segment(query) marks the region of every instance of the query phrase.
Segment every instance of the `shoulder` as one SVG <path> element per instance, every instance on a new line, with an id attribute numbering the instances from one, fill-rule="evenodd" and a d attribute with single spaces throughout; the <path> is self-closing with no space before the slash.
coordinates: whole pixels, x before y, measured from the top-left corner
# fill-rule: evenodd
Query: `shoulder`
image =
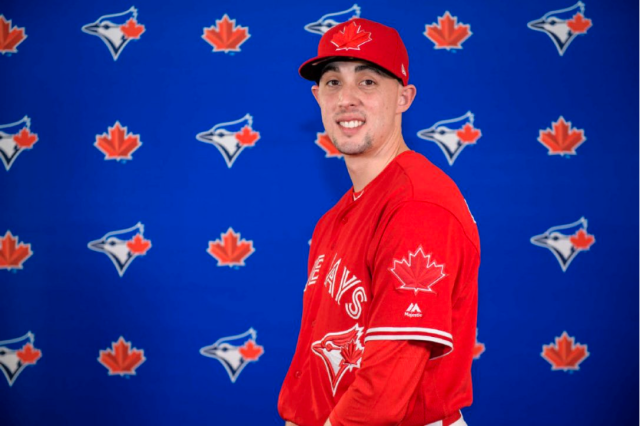
<path id="1" fill-rule="evenodd" d="M 388 189 L 389 199 L 387 207 L 392 217 L 402 210 L 405 214 L 409 212 L 418 220 L 426 220 L 449 217 L 457 222 L 479 253 L 479 238 L 476 224 L 469 210 L 467 203 L 454 181 L 445 173 L 420 154 L 413 152 L 407 152 L 397 157 L 394 163 L 395 170 L 393 182 Z"/>

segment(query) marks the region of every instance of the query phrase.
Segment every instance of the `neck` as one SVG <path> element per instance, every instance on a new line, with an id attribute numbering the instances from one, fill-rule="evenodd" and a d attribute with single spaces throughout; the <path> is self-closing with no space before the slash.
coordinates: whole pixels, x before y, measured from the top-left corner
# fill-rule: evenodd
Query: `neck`
<path id="1" fill-rule="evenodd" d="M 373 179 L 378 176 L 393 159 L 401 153 L 409 149 L 403 139 L 401 134 L 394 142 L 383 144 L 378 150 L 356 155 L 345 155 L 345 161 L 353 186 L 354 191 L 358 192 L 365 188 Z"/>

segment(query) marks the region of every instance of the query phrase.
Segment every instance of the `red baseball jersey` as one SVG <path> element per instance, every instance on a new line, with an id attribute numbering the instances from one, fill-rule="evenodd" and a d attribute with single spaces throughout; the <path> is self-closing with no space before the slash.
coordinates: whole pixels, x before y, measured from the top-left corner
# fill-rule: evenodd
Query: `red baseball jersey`
<path id="1" fill-rule="evenodd" d="M 477 299 L 477 279 L 480 256 L 479 239 L 476 225 L 460 192 L 452 180 L 420 154 L 408 150 L 398 156 L 358 194 L 350 191 L 318 222 L 312 238 L 308 269 L 308 280 L 304 288 L 302 321 L 296 351 L 279 396 L 279 412 L 282 417 L 301 426 L 322 425 L 354 379 L 361 364 L 365 342 L 372 340 L 414 340 L 430 342 L 431 357 L 402 425 L 423 425 L 442 419 L 471 404 L 472 394 L 470 369 L 476 333 Z"/>

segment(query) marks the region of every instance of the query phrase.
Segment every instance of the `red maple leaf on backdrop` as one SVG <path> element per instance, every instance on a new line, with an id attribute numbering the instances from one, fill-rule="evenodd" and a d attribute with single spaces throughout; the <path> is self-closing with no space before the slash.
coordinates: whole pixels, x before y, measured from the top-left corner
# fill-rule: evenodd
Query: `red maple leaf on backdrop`
<path id="1" fill-rule="evenodd" d="M 138 39 L 141 34 L 145 32 L 145 26 L 138 23 L 134 18 L 130 18 L 125 24 L 120 26 L 121 30 L 126 37 L 132 39 Z"/>
<path id="2" fill-rule="evenodd" d="M 239 144 L 243 146 L 254 146 L 256 142 L 260 139 L 260 133 L 252 130 L 250 126 L 245 125 L 241 130 L 235 134 L 235 138 L 237 139 Z"/>
<path id="3" fill-rule="evenodd" d="M 466 144 L 475 144 L 477 140 L 481 137 L 481 131 L 473 127 L 472 123 L 466 123 L 461 130 L 457 130 L 456 134 L 460 140 L 462 142 Z"/>
<path id="4" fill-rule="evenodd" d="M 13 236 L 10 231 L 7 231 L 2 239 L 0 239 L 0 269 L 23 269 L 23 263 L 33 254 L 30 244 L 18 243 L 18 238 Z"/>
<path id="5" fill-rule="evenodd" d="M 446 276 L 443 264 L 438 264 L 431 258 L 431 254 L 425 254 L 421 246 L 413 253 L 409 252 L 408 258 L 403 258 L 399 261 L 394 259 L 393 264 L 389 271 L 393 273 L 399 281 L 401 285 L 395 288 L 402 290 L 413 290 L 416 294 L 420 291 L 433 293 L 437 293 L 431 287 L 437 282 Z"/>
<path id="6" fill-rule="evenodd" d="M 221 240 L 209 241 L 209 247 L 207 251 L 210 255 L 214 257 L 218 262 L 217 266 L 245 266 L 244 262 L 255 250 L 253 247 L 253 241 L 242 239 L 240 239 L 240 233 L 235 233 L 231 227 L 230 227 L 226 233 L 221 235 Z"/>
<path id="7" fill-rule="evenodd" d="M 27 365 L 30 364 L 34 364 L 42 357 L 41 351 L 33 347 L 32 343 L 26 343 L 20 350 L 16 351 L 16 354 L 22 363 Z"/>
<path id="8" fill-rule="evenodd" d="M 567 25 L 573 33 L 578 34 L 584 34 L 592 25 L 591 19 L 588 19 L 583 16 L 582 13 L 576 13 L 571 20 L 567 21 Z"/>
<path id="9" fill-rule="evenodd" d="M 479 359 L 482 353 L 484 353 L 486 349 L 485 344 L 478 342 L 477 337 L 477 330 L 476 332 L 476 337 L 473 350 L 472 351 L 473 355 L 473 359 Z"/>
<path id="10" fill-rule="evenodd" d="M 567 154 L 576 155 L 575 149 L 587 140 L 584 134 L 584 130 L 572 128 L 571 126 L 571 122 L 566 122 L 562 116 L 557 121 L 552 123 L 553 130 L 548 128 L 544 131 L 540 130 L 538 141 L 549 149 L 548 154 L 550 155 Z"/>
<path id="11" fill-rule="evenodd" d="M 126 342 L 122 335 L 117 342 L 112 343 L 112 348 L 105 350 L 100 350 L 98 361 L 109 370 L 109 375 L 136 375 L 135 371 L 146 359 L 144 356 L 144 350 L 139 350 L 131 347 L 131 342 Z"/>
<path id="12" fill-rule="evenodd" d="M 216 25 L 208 28 L 204 28 L 203 39 L 213 46 L 213 52 L 239 52 L 240 50 L 239 46 L 243 44 L 250 36 L 248 31 L 248 27 L 236 26 L 236 21 L 225 14 L 221 20 L 216 20 Z"/>
<path id="13" fill-rule="evenodd" d="M 334 35 L 331 41 L 336 47 L 336 51 L 343 50 L 360 50 L 360 46 L 372 40 L 370 32 L 366 32 L 360 28 L 362 27 L 354 22 L 350 25 L 345 26 L 343 30 Z"/>
<path id="14" fill-rule="evenodd" d="M 543 345 L 543 349 L 541 356 L 552 365 L 552 370 L 574 371 L 579 369 L 579 364 L 589 356 L 587 345 L 575 344 L 575 337 L 569 337 L 565 330 L 561 336 L 555 338 L 555 344 Z"/>
<path id="15" fill-rule="evenodd" d="M 151 245 L 151 241 L 146 239 L 139 233 L 130 240 L 126 242 L 127 246 L 132 253 L 139 255 L 145 255 L 148 250 L 150 249 Z"/>
<path id="16" fill-rule="evenodd" d="M 329 137 L 324 133 L 317 133 L 317 137 L 315 142 L 318 146 L 324 150 L 325 154 L 325 158 L 329 158 L 333 157 L 338 158 L 344 158 L 343 154 L 337 149 Z"/>
<path id="17" fill-rule="evenodd" d="M 11 25 L 11 20 L 7 21 L 3 15 L 0 15 L 0 53 L 17 53 L 17 46 L 26 39 L 25 28 L 19 28 Z"/>
<path id="18" fill-rule="evenodd" d="M 426 30 L 423 34 L 433 42 L 435 43 L 435 49 L 462 49 L 461 45 L 467 38 L 471 36 L 470 25 L 461 24 L 457 24 L 457 17 L 452 17 L 450 13 L 447 10 L 442 17 L 438 17 L 438 24 L 426 25 Z"/>
<path id="19" fill-rule="evenodd" d="M 23 127 L 20 132 L 13 136 L 14 141 L 20 148 L 29 149 L 39 140 L 37 134 L 31 133 L 27 127 Z"/>
<path id="20" fill-rule="evenodd" d="M 139 139 L 139 135 L 128 133 L 127 128 L 120 125 L 119 121 L 116 121 L 114 126 L 108 128 L 108 135 L 106 134 L 98 135 L 94 144 L 99 150 L 105 154 L 105 160 L 132 160 L 131 154 L 139 148 L 142 144 Z"/>
<path id="21" fill-rule="evenodd" d="M 579 250 L 589 250 L 590 246 L 595 242 L 595 237 L 592 235 L 587 233 L 584 229 L 581 229 L 575 234 L 569 238 L 571 243 Z"/>
<path id="22" fill-rule="evenodd" d="M 252 361 L 256 361 L 263 354 L 264 350 L 262 346 L 256 344 L 254 340 L 250 339 L 241 347 L 239 349 L 240 353 L 245 360 Z"/>

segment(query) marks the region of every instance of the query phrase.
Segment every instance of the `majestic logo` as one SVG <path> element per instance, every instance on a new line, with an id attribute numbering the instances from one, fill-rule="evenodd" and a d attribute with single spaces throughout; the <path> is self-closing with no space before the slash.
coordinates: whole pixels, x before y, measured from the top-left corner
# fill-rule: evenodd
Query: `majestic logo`
<path id="1" fill-rule="evenodd" d="M 555 338 L 555 344 L 543 345 L 541 356 L 552 365 L 552 370 L 573 371 L 579 370 L 579 364 L 585 360 L 590 355 L 588 351 L 588 346 L 577 343 L 575 343 L 575 337 L 570 337 L 565 330 L 561 336 Z"/>
<path id="2" fill-rule="evenodd" d="M 319 146 L 325 153 L 325 158 L 344 158 L 344 156 L 335 146 L 325 131 L 321 133 L 317 133 L 317 137 L 314 143 Z"/>
<path id="3" fill-rule="evenodd" d="M 457 23 L 457 17 L 453 17 L 447 10 L 444 15 L 438 18 L 438 24 L 434 23 L 425 26 L 426 30 L 423 34 L 435 44 L 434 49 L 444 49 L 448 50 L 455 49 L 462 49 L 461 44 L 473 34 L 470 30 L 470 25 L 459 23 Z"/>
<path id="4" fill-rule="evenodd" d="M 430 128 L 422 130 L 417 134 L 419 138 L 434 142 L 439 146 L 446 157 L 451 166 L 465 147 L 476 144 L 477 140 L 482 136 L 481 130 L 474 127 L 474 115 L 470 111 L 462 116 L 456 118 L 439 121 L 432 125 Z"/>
<path id="5" fill-rule="evenodd" d="M 354 21 L 351 25 L 346 25 L 343 30 L 336 33 L 330 42 L 336 46 L 336 51 L 345 50 L 360 50 L 360 46 L 367 43 L 372 40 L 370 31 L 369 33 L 361 29 L 361 26 Z"/>
<path id="6" fill-rule="evenodd" d="M 109 232 L 101 238 L 88 243 L 88 247 L 92 250 L 104 253 L 110 258 L 117 270 L 121 278 L 129 266 L 136 257 L 145 255 L 151 247 L 151 241 L 144 238 L 144 226 L 140 222 L 131 228 Z"/>
<path id="7" fill-rule="evenodd" d="M 88 24 L 82 27 L 82 32 L 99 37 L 107 46 L 114 60 L 117 60 L 119 56 L 127 44 L 132 40 L 138 40 L 145 31 L 145 26 L 138 23 L 137 19 L 138 11 L 134 6 L 126 11 L 119 13 L 101 16 L 94 23 Z"/>
<path id="8" fill-rule="evenodd" d="M 144 350 L 133 348 L 131 342 L 127 342 L 121 335 L 117 342 L 112 342 L 112 347 L 105 350 L 100 350 L 98 360 L 103 366 L 109 370 L 109 375 L 116 375 L 125 376 L 136 375 L 136 370 L 146 359 L 144 356 Z"/>
<path id="9" fill-rule="evenodd" d="M 417 295 L 419 291 L 437 294 L 431 287 L 445 277 L 444 268 L 444 264 L 437 264 L 435 260 L 432 260 L 432 255 L 424 253 L 422 245 L 414 252 L 409 251 L 407 258 L 403 258 L 399 260 L 394 259 L 392 267 L 388 269 L 398 280 L 401 284 L 395 288 L 401 290 L 411 290 Z"/>
<path id="10" fill-rule="evenodd" d="M 236 233 L 230 226 L 226 233 L 221 235 L 220 240 L 209 241 L 209 246 L 207 252 L 218 261 L 217 266 L 225 266 L 234 267 L 245 266 L 245 260 L 255 251 L 252 240 L 241 239 L 240 233 Z"/>
<path id="11" fill-rule="evenodd" d="M 34 347 L 34 334 L 30 332 L 21 337 L 13 339 L 0 341 L 0 368 L 4 374 L 11 387 L 20 373 L 29 365 L 35 365 L 42 355 L 42 351 Z"/>
<path id="12" fill-rule="evenodd" d="M 361 8 L 356 3 L 352 7 L 346 10 L 338 12 L 326 14 L 316 21 L 305 25 L 304 29 L 309 32 L 322 35 L 335 26 L 342 23 L 346 22 L 351 19 L 360 17 Z"/>
<path id="13" fill-rule="evenodd" d="M 473 358 L 474 360 L 479 359 L 481 355 L 485 352 L 486 348 L 484 343 L 480 343 L 477 339 L 478 331 L 476 328 L 476 337 L 474 346 L 473 351 Z"/>
<path id="14" fill-rule="evenodd" d="M 21 28 L 12 26 L 12 21 L 5 18 L 4 15 L 0 14 L 0 53 L 5 54 L 17 53 L 17 46 L 23 42 L 28 37 L 25 33 L 25 27 Z"/>
<path id="15" fill-rule="evenodd" d="M 140 140 L 140 135 L 129 133 L 126 126 L 123 127 L 117 120 L 114 126 L 108 128 L 108 134 L 96 135 L 96 141 L 93 145 L 105 155 L 105 160 L 117 160 L 121 161 L 128 160 L 132 160 L 132 153 L 138 149 L 143 144 Z"/>
<path id="16" fill-rule="evenodd" d="M 531 21 L 526 25 L 532 30 L 544 32 L 550 37 L 557 49 L 561 57 L 573 40 L 579 35 L 584 35 L 592 25 L 592 21 L 584 16 L 585 5 L 581 1 L 568 8 L 552 11 L 547 13 L 539 19 Z"/>
<path id="17" fill-rule="evenodd" d="M 203 33 L 202 38 L 213 46 L 213 52 L 241 52 L 240 46 L 250 38 L 249 27 L 236 26 L 236 19 L 230 19 L 226 13 L 221 20 L 216 20 L 216 25 L 208 28 L 203 28 Z"/>
<path id="18" fill-rule="evenodd" d="M 572 128 L 571 122 L 566 122 L 562 116 L 557 121 L 552 123 L 553 130 L 549 128 L 539 131 L 538 141 L 548 149 L 548 155 L 576 155 L 576 148 L 587 140 L 584 134 L 584 130 Z"/>
<path id="19" fill-rule="evenodd" d="M 588 251 L 595 242 L 595 236 L 588 233 L 587 228 L 588 221 L 583 217 L 577 221 L 569 224 L 556 226 L 550 228 L 542 234 L 534 236 L 530 240 L 532 244 L 549 249 L 554 255 L 558 261 L 563 271 L 566 271 L 573 260 L 581 251 Z"/>
<path id="20" fill-rule="evenodd" d="M 422 313 L 417 303 L 411 303 L 405 312 L 404 315 L 411 318 L 417 318 L 422 317 Z"/>
<path id="21" fill-rule="evenodd" d="M 256 343 L 257 331 L 252 328 L 243 333 L 238 335 L 225 337 L 218 339 L 214 344 L 200 348 L 200 354 L 204 356 L 216 359 L 223 365 L 232 383 L 235 383 L 238 377 L 245 367 L 251 362 L 257 362 L 264 352 L 264 348 Z"/>
<path id="22" fill-rule="evenodd" d="M 0 269 L 14 270 L 23 269 L 23 263 L 33 254 L 30 244 L 25 244 L 19 241 L 18 236 L 14 237 L 8 229 L 4 236 L 0 240 Z"/>
<path id="23" fill-rule="evenodd" d="M 38 141 L 38 136 L 30 131 L 31 120 L 27 115 L 18 121 L 13 123 L 0 125 L 0 156 L 7 172 L 20 153 L 27 149 L 32 149 L 33 145 Z"/>
<path id="24" fill-rule="evenodd" d="M 350 329 L 342 332 L 328 333 L 322 339 L 312 343 L 311 348 L 313 352 L 322 359 L 328 373 L 334 397 L 339 383 L 345 374 L 355 368 L 360 368 L 364 349 L 361 340 L 364 329 L 356 324 Z"/>
<path id="25" fill-rule="evenodd" d="M 230 169 L 242 151 L 248 147 L 253 147 L 260 138 L 260 133 L 253 131 L 253 118 L 249 113 L 242 118 L 236 121 L 219 123 L 214 126 L 208 131 L 199 133 L 196 137 L 197 140 L 214 145 L 222 155 Z"/>

